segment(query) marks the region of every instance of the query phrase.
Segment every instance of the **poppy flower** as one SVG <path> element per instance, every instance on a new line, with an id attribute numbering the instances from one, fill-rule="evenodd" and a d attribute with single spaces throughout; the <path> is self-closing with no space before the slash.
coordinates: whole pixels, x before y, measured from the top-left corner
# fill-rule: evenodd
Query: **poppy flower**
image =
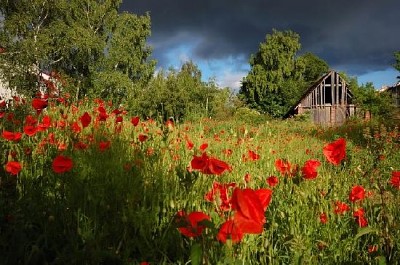
<path id="1" fill-rule="evenodd" d="M 51 119 L 50 117 L 46 115 L 47 116 L 43 116 L 42 121 L 42 122 L 38 124 L 37 128 L 39 132 L 41 131 L 45 131 L 47 129 L 51 127 Z"/>
<path id="2" fill-rule="evenodd" d="M 85 112 L 79 119 L 82 124 L 83 129 L 84 128 L 88 127 L 91 122 L 91 116 L 87 113 L 89 112 Z"/>
<path id="3" fill-rule="evenodd" d="M 82 129 L 79 125 L 78 122 L 73 122 L 71 126 L 72 131 L 77 134 L 78 134 L 80 133 Z"/>
<path id="4" fill-rule="evenodd" d="M 319 219 L 322 224 L 326 224 L 328 222 L 328 218 L 327 214 L 323 212 L 323 213 L 320 214 Z"/>
<path id="5" fill-rule="evenodd" d="M 202 144 L 201 144 L 199 148 L 201 152 L 204 152 L 208 147 L 208 143 L 204 143 Z"/>
<path id="6" fill-rule="evenodd" d="M 111 145 L 111 141 L 100 141 L 99 144 L 99 148 L 101 152 L 103 152 L 108 149 L 109 149 Z"/>
<path id="7" fill-rule="evenodd" d="M 138 138 L 140 142 L 143 142 L 147 140 L 148 138 L 148 136 L 144 134 L 139 134 Z"/>
<path id="8" fill-rule="evenodd" d="M 194 144 L 190 139 L 186 138 L 186 146 L 188 150 L 192 150 L 194 146 Z"/>
<path id="9" fill-rule="evenodd" d="M 227 243 L 226 242 L 229 238 L 233 243 L 237 243 L 241 241 L 244 235 L 240 228 L 236 226 L 234 221 L 232 220 L 226 220 L 221 226 L 217 235 L 217 240 L 223 243 Z"/>
<path id="10" fill-rule="evenodd" d="M 362 186 L 358 185 L 353 187 L 352 188 L 349 195 L 349 200 L 352 202 L 360 201 L 364 199 L 365 197 L 365 190 Z"/>
<path id="11" fill-rule="evenodd" d="M 231 208 L 231 199 L 228 193 L 229 188 L 235 188 L 237 183 L 233 183 L 221 184 L 217 182 L 214 182 L 211 190 L 205 194 L 204 199 L 209 202 L 214 202 L 217 194 L 219 195 L 219 200 L 217 200 L 219 204 L 219 209 L 222 211 L 229 211 Z"/>
<path id="12" fill-rule="evenodd" d="M 232 155 L 233 151 L 230 149 L 225 149 L 222 151 L 224 155 L 228 156 Z"/>
<path id="13" fill-rule="evenodd" d="M 5 168 L 6 172 L 10 173 L 12 175 L 18 175 L 18 174 L 22 169 L 22 167 L 20 163 L 16 161 L 10 161 L 6 164 Z"/>
<path id="14" fill-rule="evenodd" d="M 2 137 L 7 140 L 12 141 L 19 141 L 21 139 L 22 135 L 22 133 L 17 132 L 3 131 L 2 133 Z"/>
<path id="15" fill-rule="evenodd" d="M 31 103 L 32 107 L 39 113 L 45 108 L 48 106 L 48 101 L 45 99 L 38 98 L 34 98 Z"/>
<path id="16" fill-rule="evenodd" d="M 350 210 L 350 208 L 347 204 L 340 201 L 336 201 L 335 204 L 335 211 L 334 209 L 335 214 L 341 215 Z"/>
<path id="17" fill-rule="evenodd" d="M 246 173 L 244 177 L 244 181 L 247 183 L 249 183 L 251 180 L 251 175 L 248 173 Z"/>
<path id="18" fill-rule="evenodd" d="M 281 159 L 277 159 L 275 162 L 275 168 L 283 175 L 293 176 L 297 173 L 298 167 L 297 169 L 297 165 L 292 165 L 289 161 Z"/>
<path id="19" fill-rule="evenodd" d="M 192 160 L 191 161 L 191 165 L 192 169 L 198 170 L 203 173 L 206 174 L 211 174 L 220 175 L 226 171 L 230 171 L 231 167 L 225 162 L 212 157 L 209 157 L 205 152 L 201 155 L 203 156 L 198 156 L 194 155 Z"/>
<path id="20" fill-rule="evenodd" d="M 272 176 L 268 177 L 266 181 L 267 181 L 267 182 L 270 187 L 274 187 L 279 183 L 279 179 L 275 176 Z"/>
<path id="21" fill-rule="evenodd" d="M 391 186 L 397 189 L 400 189 L 400 171 L 393 171 L 392 174 L 390 181 Z"/>
<path id="22" fill-rule="evenodd" d="M 32 116 L 31 115 L 27 115 L 25 119 L 25 125 L 35 126 L 37 123 L 37 119 L 36 119 Z"/>
<path id="23" fill-rule="evenodd" d="M 360 227 L 364 227 L 368 225 L 368 222 L 364 215 L 365 213 L 363 208 L 360 208 L 355 211 L 354 210 L 353 216 L 356 220 L 356 221 L 359 226 Z"/>
<path id="24" fill-rule="evenodd" d="M 260 155 L 251 150 L 248 150 L 248 156 L 249 160 L 255 161 L 260 159 Z"/>
<path id="25" fill-rule="evenodd" d="M 312 159 L 307 161 L 306 161 L 302 169 L 303 177 L 306 179 L 315 179 L 317 176 L 317 169 L 321 164 L 318 160 L 314 160 Z"/>
<path id="26" fill-rule="evenodd" d="M 233 219 L 235 224 L 243 233 L 258 234 L 262 233 L 265 220 L 264 211 L 264 207 L 266 208 L 268 200 L 268 196 L 262 196 L 266 197 L 261 200 L 258 193 L 251 189 L 242 189 L 236 188 L 233 193 L 232 198 L 232 209 L 235 211 Z"/>
<path id="27" fill-rule="evenodd" d="M 53 160 L 52 167 L 54 172 L 57 173 L 62 173 L 67 172 L 71 170 L 73 166 L 73 162 L 71 158 L 65 156 L 59 155 Z"/>
<path id="28" fill-rule="evenodd" d="M 38 129 L 34 126 L 30 125 L 25 125 L 23 129 L 25 134 L 29 136 L 34 136 L 36 134 L 37 130 Z"/>
<path id="29" fill-rule="evenodd" d="M 334 165 L 339 165 L 344 158 L 345 160 L 346 154 L 346 140 L 343 138 L 339 138 L 339 139 L 333 142 L 326 145 L 323 149 L 323 153 L 327 160 Z"/>
<path id="30" fill-rule="evenodd" d="M 196 237 L 200 236 L 205 228 L 205 226 L 199 223 L 206 220 L 210 220 L 210 217 L 206 214 L 202 212 L 196 211 L 197 212 L 192 212 L 187 215 L 183 210 L 178 212 L 175 218 L 176 224 L 177 222 L 179 232 L 185 236 L 190 237 Z"/>
<path id="31" fill-rule="evenodd" d="M 140 120 L 141 119 L 137 116 L 136 116 L 132 118 L 131 121 L 131 122 L 135 128 L 137 126 Z"/>

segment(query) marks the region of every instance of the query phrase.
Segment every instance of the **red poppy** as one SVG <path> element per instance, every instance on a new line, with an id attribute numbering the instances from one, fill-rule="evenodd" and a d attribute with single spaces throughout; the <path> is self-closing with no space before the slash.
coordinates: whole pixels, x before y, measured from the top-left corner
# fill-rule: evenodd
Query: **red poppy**
<path id="1" fill-rule="evenodd" d="M 39 113 L 45 108 L 48 106 L 48 102 L 47 99 L 35 98 L 34 98 L 31 103 L 33 108 Z"/>
<path id="2" fill-rule="evenodd" d="M 188 150 L 192 150 L 194 146 L 194 144 L 190 139 L 186 138 L 186 146 Z"/>
<path id="3" fill-rule="evenodd" d="M 251 175 L 248 173 L 246 173 L 244 177 L 244 181 L 247 183 L 249 183 L 251 180 Z"/>
<path id="4" fill-rule="evenodd" d="M 368 253 L 373 253 L 378 251 L 378 245 L 369 245 L 368 248 Z"/>
<path id="5" fill-rule="evenodd" d="M 121 116 L 117 116 L 115 120 L 116 123 L 120 123 L 123 122 L 123 117 Z"/>
<path id="6" fill-rule="evenodd" d="M 44 131 L 50 127 L 51 127 L 51 119 L 50 117 L 46 115 L 47 116 L 43 116 L 41 124 L 40 122 L 37 127 L 39 132 L 42 131 Z"/>
<path id="7" fill-rule="evenodd" d="M 228 156 L 232 155 L 233 151 L 230 149 L 224 149 L 223 151 L 223 155 L 224 153 L 227 157 Z"/>
<path id="8" fill-rule="evenodd" d="M 97 109 L 98 113 L 97 120 L 100 121 L 106 121 L 108 117 L 108 115 L 105 108 L 103 106 L 99 106 Z"/>
<path id="9" fill-rule="evenodd" d="M 275 162 L 275 167 L 282 175 L 286 175 L 293 176 L 297 173 L 298 167 L 297 169 L 297 165 L 292 165 L 289 161 L 281 159 L 277 159 Z"/>
<path id="10" fill-rule="evenodd" d="M 231 239 L 232 243 L 237 243 L 241 241 L 243 237 L 243 233 L 240 229 L 240 228 L 236 226 L 234 221 L 232 220 L 228 220 L 222 224 L 216 237 L 220 242 L 225 243 L 229 239 Z"/>
<path id="11" fill-rule="evenodd" d="M 334 212 L 339 215 L 341 215 L 350 210 L 350 207 L 345 203 L 338 201 L 336 201 L 335 204 L 335 208 Z"/>
<path id="12" fill-rule="evenodd" d="M 21 139 L 22 135 L 22 133 L 17 132 L 3 131 L 2 133 L 2 137 L 7 140 L 12 141 L 19 141 Z"/>
<path id="13" fill-rule="evenodd" d="M 103 152 L 108 149 L 109 149 L 111 145 L 111 141 L 100 141 L 99 144 L 99 148 L 101 152 Z"/>
<path id="14" fill-rule="evenodd" d="M 248 150 L 248 158 L 253 161 L 259 160 L 260 159 L 260 155 L 251 150 Z"/>
<path id="15" fill-rule="evenodd" d="M 334 165 L 339 165 L 344 158 L 345 160 L 346 154 L 346 140 L 343 138 L 339 138 L 339 139 L 333 142 L 326 145 L 323 149 L 323 153 L 327 160 Z"/>
<path id="16" fill-rule="evenodd" d="M 83 150 L 87 148 L 88 146 L 88 145 L 80 141 L 74 144 L 74 148 L 78 150 Z"/>
<path id="17" fill-rule="evenodd" d="M 141 119 L 137 116 L 136 116 L 132 118 L 131 121 L 131 123 L 134 124 L 132 125 L 136 127 L 138 124 L 140 120 Z"/>
<path id="18" fill-rule="evenodd" d="M 71 170 L 73 166 L 73 162 L 71 158 L 65 156 L 59 155 L 53 160 L 52 167 L 54 172 L 57 173 L 62 173 L 67 172 Z"/>
<path id="19" fill-rule="evenodd" d="M 312 159 L 307 161 L 306 161 L 302 169 L 303 177 L 306 179 L 313 179 L 317 177 L 317 169 L 321 164 L 318 160 L 314 160 Z"/>
<path id="20" fill-rule="evenodd" d="M 208 143 L 204 143 L 202 144 L 201 144 L 199 148 L 201 152 L 204 152 L 208 147 Z"/>
<path id="21" fill-rule="evenodd" d="M 79 119 L 82 124 L 83 129 L 84 128 L 88 127 L 91 121 L 91 116 L 87 113 L 89 112 L 85 112 Z"/>
<path id="22" fill-rule="evenodd" d="M 354 210 L 353 216 L 356 220 L 356 221 L 359 226 L 360 227 L 364 227 L 368 225 L 368 222 L 364 215 L 364 213 L 365 213 L 363 208 L 360 208 L 355 211 Z"/>
<path id="23" fill-rule="evenodd" d="M 392 174 L 390 181 L 390 183 L 394 188 L 399 189 L 400 189 L 400 171 L 393 171 Z"/>
<path id="24" fill-rule="evenodd" d="M 215 197 L 218 193 L 219 195 L 219 200 L 217 200 L 219 208 L 222 211 L 229 211 L 231 208 L 231 199 L 228 193 L 229 188 L 234 188 L 236 187 L 236 183 L 221 184 L 217 182 L 214 182 L 211 190 L 205 194 L 204 198 L 206 201 L 213 202 L 215 201 Z"/>
<path id="25" fill-rule="evenodd" d="M 140 142 L 143 142 L 147 140 L 148 138 L 148 136 L 144 134 L 139 134 L 138 138 Z"/>
<path id="26" fill-rule="evenodd" d="M 231 167 L 225 162 L 212 157 L 210 157 L 204 152 L 201 157 L 199 156 L 194 155 L 191 164 L 192 169 L 198 170 L 203 173 L 206 174 L 212 174 L 219 175 L 225 172 L 226 171 L 230 171 Z"/>
<path id="27" fill-rule="evenodd" d="M 320 214 L 319 219 L 322 224 L 326 224 L 328 222 L 328 218 L 327 214 L 323 212 L 323 213 Z"/>
<path id="28" fill-rule="evenodd" d="M 349 200 L 352 202 L 360 201 L 364 199 L 365 197 L 365 190 L 362 186 L 358 185 L 353 187 L 352 188 L 349 195 Z"/>
<path id="29" fill-rule="evenodd" d="M 199 223 L 206 220 L 210 220 L 210 217 L 204 213 L 196 211 L 197 212 L 192 212 L 188 215 L 182 210 L 177 213 L 175 220 L 177 222 L 180 233 L 188 237 L 195 237 L 200 236 L 205 228 L 205 226 Z"/>
<path id="30" fill-rule="evenodd" d="M 32 116 L 31 115 L 27 115 L 25 119 L 25 125 L 35 126 L 37 123 L 37 119 L 36 119 Z"/>
<path id="31" fill-rule="evenodd" d="M 37 127 L 29 125 L 24 126 L 24 130 L 23 128 L 25 134 L 29 136 L 33 136 L 35 135 L 37 131 Z"/>
<path id="32" fill-rule="evenodd" d="M 22 167 L 20 163 L 16 161 L 10 161 L 6 164 L 5 168 L 6 172 L 10 173 L 12 175 L 18 175 L 18 174 L 22 169 Z"/>
<path id="33" fill-rule="evenodd" d="M 232 207 L 234 211 L 235 209 L 234 220 L 233 218 L 235 224 L 243 233 L 258 234 L 262 233 L 265 220 L 264 211 L 264 207 L 258 195 L 254 190 L 250 189 L 242 189 L 236 188 L 233 193 L 232 200 Z"/>
<path id="34" fill-rule="evenodd" d="M 72 131 L 77 134 L 78 134 L 80 133 L 82 129 L 79 125 L 78 122 L 73 122 L 71 126 Z"/>
<path id="35" fill-rule="evenodd" d="M 267 182 L 270 187 L 274 187 L 279 183 L 279 179 L 275 176 L 272 176 L 268 177 L 266 181 L 267 181 Z"/>

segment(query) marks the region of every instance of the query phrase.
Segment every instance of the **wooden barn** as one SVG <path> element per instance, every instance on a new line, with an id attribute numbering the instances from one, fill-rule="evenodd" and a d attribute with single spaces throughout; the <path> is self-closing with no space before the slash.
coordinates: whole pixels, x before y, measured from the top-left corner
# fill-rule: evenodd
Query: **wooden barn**
<path id="1" fill-rule="evenodd" d="M 391 96 L 393 100 L 393 104 L 398 107 L 400 107 L 400 83 L 399 81 L 396 85 L 388 87 L 388 86 L 381 89 L 380 92 L 383 92 L 390 93 Z"/>
<path id="2" fill-rule="evenodd" d="M 342 125 L 347 119 L 355 114 L 355 107 L 352 103 L 353 95 L 349 89 L 344 79 L 335 71 L 330 71 L 322 77 L 305 92 L 301 98 L 289 111 L 285 116 L 287 118 L 292 116 L 309 112 L 314 123 L 326 126 Z"/>

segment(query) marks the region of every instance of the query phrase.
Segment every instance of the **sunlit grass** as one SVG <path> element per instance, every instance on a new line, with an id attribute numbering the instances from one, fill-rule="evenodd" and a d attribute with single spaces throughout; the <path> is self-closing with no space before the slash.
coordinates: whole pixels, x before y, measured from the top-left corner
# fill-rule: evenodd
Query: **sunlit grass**
<path id="1" fill-rule="evenodd" d="M 22 163 L 22 170 L 16 177 L 1 169 L 0 202 L 0 249 L 7 264 L 29 263 L 44 264 L 133 264 L 145 261 L 155 264 L 185 264 L 199 253 L 201 262 L 212 264 L 284 264 L 391 263 L 399 259 L 399 191 L 389 184 L 392 172 L 399 171 L 399 128 L 357 123 L 351 123 L 339 128 L 321 128 L 306 122 L 294 121 L 270 121 L 257 125 L 234 120 L 222 121 L 207 119 L 170 126 L 151 120 L 141 120 L 136 126 L 130 121 L 134 114 L 113 112 L 111 105 L 87 102 L 74 106 L 57 104 L 38 115 L 27 106 L 8 111 L 0 121 L 0 131 L 22 132 L 27 114 L 34 116 L 40 124 L 46 114 L 52 121 L 50 127 L 32 136 L 23 135 L 21 141 L 0 140 L 2 166 L 13 159 Z M 272 200 L 265 213 L 266 223 L 261 234 L 246 234 L 239 244 L 223 243 L 216 241 L 218 229 L 230 213 L 216 213 L 218 202 L 208 202 L 203 198 L 215 181 L 222 183 L 235 183 L 239 188 L 273 189 Z M 187 238 L 179 233 L 174 217 L 179 210 L 204 212 L 211 217 L 211 222 L 199 238 Z M 202 152 L 230 164 L 231 170 L 219 175 L 206 175 L 190 167 L 194 155 L 200 156 Z M 337 167 L 328 162 L 321 151 L 324 146 L 341 137 L 346 139 L 346 158 Z M 73 169 L 60 175 L 51 170 L 53 159 L 60 153 L 73 159 Z M 301 168 L 311 158 L 321 162 L 316 179 L 307 180 L 302 177 Z M 275 166 L 276 159 L 282 159 L 299 168 L 292 176 L 283 176 Z M 360 202 L 349 202 L 349 193 L 354 185 L 362 185 L 366 191 L 366 198 Z M 353 212 L 362 207 L 369 224 L 361 229 L 353 216 Z M 337 200 L 349 204 L 350 210 L 342 215 L 334 213 Z M 91 117 L 91 123 L 84 129 L 79 119 L 86 111 Z M 271 188 L 266 181 L 269 176 L 278 176 L 279 184 Z M 103 121 L 99 120 L 99 104 L 103 106 L 108 117 Z M 75 121 L 81 129 L 72 128 Z M 323 213 L 327 223 L 320 221 Z"/>

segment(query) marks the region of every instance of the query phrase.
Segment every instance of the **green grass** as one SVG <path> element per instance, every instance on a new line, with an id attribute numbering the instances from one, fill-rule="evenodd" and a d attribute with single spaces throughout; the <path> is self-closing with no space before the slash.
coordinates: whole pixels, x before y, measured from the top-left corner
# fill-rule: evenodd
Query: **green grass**
<path id="1" fill-rule="evenodd" d="M 196 262 L 212 264 L 394 264 L 400 259 L 399 248 L 400 238 L 398 217 L 400 213 L 399 191 L 389 184 L 392 172 L 400 170 L 399 137 L 398 128 L 356 122 L 337 128 L 320 128 L 303 121 L 270 121 L 253 125 L 240 121 L 218 121 L 207 119 L 176 125 L 171 129 L 157 122 L 143 121 L 135 128 L 131 123 L 129 114 L 123 115 L 121 131 L 116 130 L 115 115 L 111 114 L 112 108 L 107 108 L 109 116 L 106 122 L 96 122 L 96 104 L 88 103 L 75 109 L 69 106 L 54 106 L 38 116 L 40 122 L 44 114 L 52 117 L 52 127 L 31 137 L 24 135 L 18 143 L 0 139 L 2 165 L 12 160 L 21 162 L 24 169 L 16 176 L 12 176 L 1 166 L 0 203 L 0 264 L 138 264 L 144 260 L 154 264 L 187 264 Z M 241 188 L 269 188 L 266 179 L 273 175 L 279 177 L 279 184 L 273 188 L 272 200 L 265 213 L 266 221 L 262 234 L 246 235 L 239 244 L 222 244 L 215 239 L 219 228 L 230 213 L 218 214 L 215 210 L 216 204 L 205 201 L 204 196 L 211 188 L 214 181 L 225 183 L 235 182 Z M 202 211 L 212 218 L 200 237 L 188 238 L 179 233 L 174 217 L 182 208 L 187 212 Z M 207 175 L 188 169 L 193 156 L 201 154 L 199 145 L 208 143 L 207 154 L 231 164 L 232 170 L 219 176 Z M 304 180 L 300 172 L 292 177 L 282 176 L 275 167 L 276 159 L 285 159 L 301 167 L 309 158 L 321 161 L 316 180 Z M 346 158 L 338 167 L 328 163 L 322 152 L 322 147 L 340 137 L 347 139 Z M 0 119 L 0 130 L 22 131 L 26 113 L 34 114 L 28 105 L 25 110 L 14 110 L 18 122 L 4 118 Z M 52 161 L 59 153 L 72 158 L 74 165 L 72 171 L 61 174 L 52 171 Z M 69 126 L 86 111 L 92 116 L 92 123 L 77 134 Z M 354 185 L 362 185 L 368 194 L 363 201 L 354 203 L 349 202 L 349 192 Z M 353 216 L 353 211 L 360 207 L 364 208 L 368 226 L 360 228 Z M 334 214 L 336 200 L 347 203 L 352 210 L 342 215 Z M 250 149 L 261 156 L 255 161 L 243 159 Z M 101 152 L 98 146 L 99 141 L 111 140 L 110 148 Z M 87 148 L 81 151 L 74 146 L 79 142 L 87 144 Z M 320 222 L 320 213 L 326 213 L 328 220 L 325 224 Z M 142 133 L 149 137 L 141 143 L 138 137 Z M 55 127 L 58 120 L 66 124 L 65 128 Z M 251 179 L 247 184 L 243 177 L 250 173 Z M 195 144 L 191 150 L 187 146 L 188 140 Z M 226 149 L 232 150 L 231 156 L 224 153 Z M 377 245 L 376 252 L 367 250 Z M 60 109 L 68 116 L 60 117 Z M 54 135 L 55 142 L 49 138 L 50 133 Z M 65 150 L 59 150 L 62 142 Z"/>

